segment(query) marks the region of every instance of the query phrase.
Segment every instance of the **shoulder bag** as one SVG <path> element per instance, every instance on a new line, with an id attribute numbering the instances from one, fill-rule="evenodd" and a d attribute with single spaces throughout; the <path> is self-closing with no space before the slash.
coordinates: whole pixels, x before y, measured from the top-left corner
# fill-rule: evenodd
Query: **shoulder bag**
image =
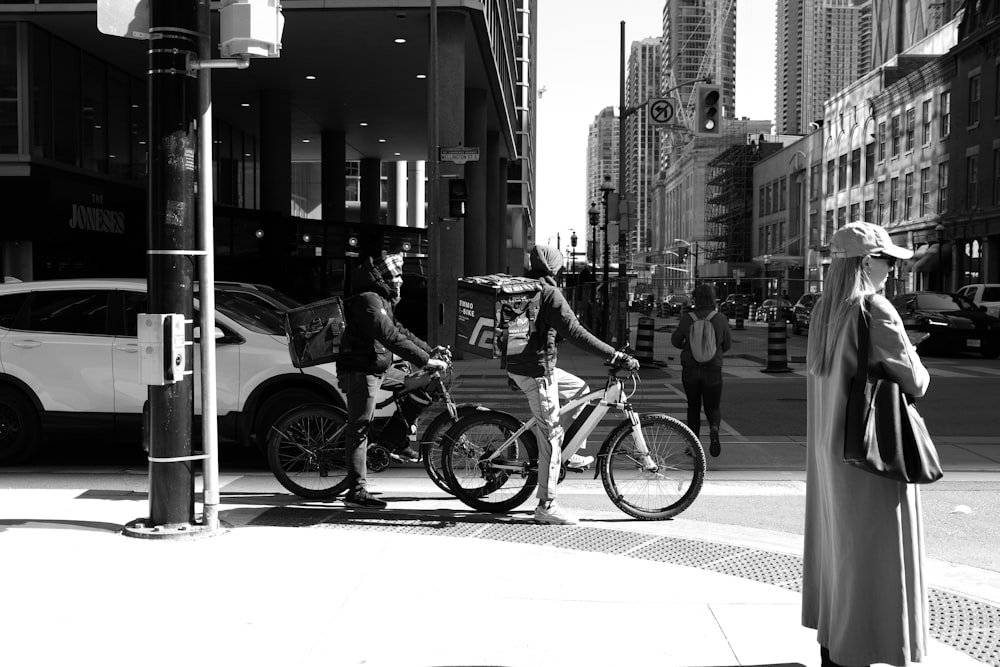
<path id="1" fill-rule="evenodd" d="M 870 334 L 867 312 L 863 309 L 858 314 L 857 336 L 858 340 L 858 367 L 852 382 L 847 404 L 844 440 L 844 461 L 870 473 L 905 483 L 924 484 L 934 482 L 943 476 L 936 449 L 924 422 L 915 405 L 913 397 L 904 393 L 898 384 L 887 378 L 874 378 L 869 376 L 868 369 Z"/>

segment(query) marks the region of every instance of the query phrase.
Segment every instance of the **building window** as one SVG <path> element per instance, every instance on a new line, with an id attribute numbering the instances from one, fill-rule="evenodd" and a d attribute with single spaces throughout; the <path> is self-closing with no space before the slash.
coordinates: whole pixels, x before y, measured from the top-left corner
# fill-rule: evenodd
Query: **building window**
<path id="1" fill-rule="evenodd" d="M 930 167 L 921 168 L 920 177 L 920 203 L 919 214 L 922 218 L 930 213 Z"/>
<path id="2" fill-rule="evenodd" d="M 979 125 L 980 117 L 981 81 L 980 75 L 977 74 L 969 78 L 969 111 L 968 126 Z"/>
<path id="3" fill-rule="evenodd" d="M 787 182 L 786 178 L 782 177 L 779 181 L 780 194 L 779 195 L 779 210 L 783 211 L 786 210 L 787 188 Z"/>
<path id="4" fill-rule="evenodd" d="M 868 199 L 864 201 L 864 216 L 863 220 L 870 223 L 873 219 L 874 203 L 874 199 Z"/>
<path id="5" fill-rule="evenodd" d="M 848 158 L 846 154 L 844 154 L 839 156 L 838 161 L 838 180 L 839 190 L 842 190 L 846 188 L 848 183 L 847 176 Z"/>
<path id="6" fill-rule="evenodd" d="M 0 103 L 0 153 L 20 153 L 19 145 L 18 112 L 19 104 L 17 95 L 18 91 L 17 80 L 18 68 L 12 65 L 18 62 L 16 27 L 14 23 L 0 24 L 0 63 L 4 63 L 0 70 Z"/>
<path id="7" fill-rule="evenodd" d="M 875 142 L 866 144 L 865 151 L 865 183 L 872 182 L 874 178 L 875 168 Z"/>
<path id="8" fill-rule="evenodd" d="M 877 203 L 875 223 L 881 225 L 883 222 L 883 214 L 885 203 L 885 181 L 880 181 L 877 183 L 876 194 L 876 201 Z"/>
<path id="9" fill-rule="evenodd" d="M 995 148 L 993 151 L 993 181 L 992 204 L 995 205 L 1000 205 L 1000 148 Z"/>
<path id="10" fill-rule="evenodd" d="M 900 117 L 897 115 L 892 117 L 891 122 L 891 157 L 898 157 L 900 150 Z"/>
<path id="11" fill-rule="evenodd" d="M 820 196 L 822 172 L 819 164 L 817 164 L 810 167 L 810 189 L 809 194 L 810 200 L 817 200 Z"/>
<path id="12" fill-rule="evenodd" d="M 838 228 L 843 227 L 847 222 L 847 207 L 839 207 L 837 210 L 837 222 Z"/>
<path id="13" fill-rule="evenodd" d="M 890 203 L 889 220 L 890 224 L 897 222 L 899 210 L 898 211 L 899 190 L 898 177 L 893 177 L 890 181 Z"/>
<path id="14" fill-rule="evenodd" d="M 765 215 L 765 208 L 767 200 L 765 190 L 765 186 L 761 186 L 759 189 L 759 194 L 758 215 Z"/>
<path id="15" fill-rule="evenodd" d="M 831 240 L 835 230 L 834 223 L 834 210 L 827 210 L 826 213 L 825 227 L 824 244 L 829 244 L 830 240 Z"/>
<path id="16" fill-rule="evenodd" d="M 938 172 L 938 202 L 937 213 L 943 213 L 947 212 L 948 200 L 948 186 L 949 166 L 949 162 L 943 162 L 939 164 Z"/>
<path id="17" fill-rule="evenodd" d="M 886 126 L 885 122 L 881 122 L 878 126 L 878 161 L 881 162 L 886 159 Z"/>
<path id="18" fill-rule="evenodd" d="M 913 172 L 907 172 L 904 177 L 904 199 L 903 220 L 910 220 L 912 217 L 913 191 Z"/>
<path id="19" fill-rule="evenodd" d="M 950 117 L 951 113 L 950 108 L 950 91 L 946 91 L 940 94 L 940 125 L 939 138 L 947 138 L 950 134 Z"/>
<path id="20" fill-rule="evenodd" d="M 850 180 L 852 187 L 860 184 L 861 148 L 857 148 L 851 151 L 851 176 Z"/>
<path id="21" fill-rule="evenodd" d="M 914 146 L 915 130 L 915 108 L 911 108 L 906 111 L 905 143 L 905 151 L 909 152 L 913 150 Z"/>
<path id="22" fill-rule="evenodd" d="M 835 178 L 836 168 L 835 161 L 831 159 L 827 163 L 827 187 L 826 191 L 829 195 L 836 191 L 836 185 Z"/>
<path id="23" fill-rule="evenodd" d="M 852 203 L 850 206 L 850 212 L 849 216 L 851 222 L 855 222 L 859 220 L 860 211 L 860 207 L 858 203 Z"/>
<path id="24" fill-rule="evenodd" d="M 928 99 L 922 102 L 922 145 L 928 145 L 931 140 L 932 125 L 931 108 L 931 100 Z"/>
<path id="25" fill-rule="evenodd" d="M 994 82 L 994 118 L 1000 117 L 1000 62 L 994 69 L 995 73 Z"/>
<path id="26" fill-rule="evenodd" d="M 967 176 L 966 201 L 966 208 L 973 211 L 978 205 L 978 155 L 971 155 L 966 158 Z"/>

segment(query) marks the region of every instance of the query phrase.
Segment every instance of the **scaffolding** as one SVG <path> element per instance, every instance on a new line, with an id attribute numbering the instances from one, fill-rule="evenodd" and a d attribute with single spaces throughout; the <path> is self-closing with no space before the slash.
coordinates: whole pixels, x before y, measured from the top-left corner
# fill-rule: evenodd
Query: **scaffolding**
<path id="1" fill-rule="evenodd" d="M 748 138 L 754 135 L 744 135 L 747 139 L 729 146 L 708 162 L 705 195 L 705 222 L 706 258 L 714 262 L 727 262 L 731 264 L 748 263 L 753 261 L 753 169 L 757 163 L 782 149 L 784 145 L 766 141 L 765 135 L 759 135 L 756 139 Z"/>

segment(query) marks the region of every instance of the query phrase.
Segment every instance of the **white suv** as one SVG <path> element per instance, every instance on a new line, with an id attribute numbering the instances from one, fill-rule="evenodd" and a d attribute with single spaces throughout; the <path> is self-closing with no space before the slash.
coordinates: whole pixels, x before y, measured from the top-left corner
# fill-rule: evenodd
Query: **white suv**
<path id="1" fill-rule="evenodd" d="M 147 311 L 145 279 L 75 279 L 0 284 L 0 465 L 21 461 L 39 448 L 44 437 L 64 433 L 83 434 L 139 443 L 143 405 L 147 397 L 147 387 L 139 382 L 137 314 Z M 216 292 L 216 349 L 218 413 L 220 420 L 219 438 L 265 447 L 262 437 L 278 417 L 291 408 L 311 401 L 346 406 L 337 383 L 334 363 L 297 370 L 290 362 L 281 309 L 252 303 L 218 285 Z M 196 414 L 201 412 L 198 342 L 194 347 L 194 401 Z"/>
<path id="2" fill-rule="evenodd" d="M 996 317 L 1000 317 L 1000 284 L 972 284 L 961 287 L 958 291 L 959 294 L 968 298 L 976 305 L 985 307 L 988 314 Z"/>

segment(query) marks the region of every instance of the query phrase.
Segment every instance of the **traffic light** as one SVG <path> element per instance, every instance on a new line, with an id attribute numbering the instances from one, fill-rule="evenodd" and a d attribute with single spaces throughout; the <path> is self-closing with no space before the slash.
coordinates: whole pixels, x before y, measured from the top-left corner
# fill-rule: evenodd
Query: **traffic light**
<path id="1" fill-rule="evenodd" d="M 466 214 L 466 204 L 468 200 L 468 193 L 465 179 L 452 179 L 448 181 L 449 205 L 449 217 L 453 218 L 464 217 Z"/>
<path id="2" fill-rule="evenodd" d="M 698 84 L 695 89 L 696 99 L 696 124 L 695 133 L 701 135 L 720 135 L 722 112 L 721 86 L 712 84 Z"/>

